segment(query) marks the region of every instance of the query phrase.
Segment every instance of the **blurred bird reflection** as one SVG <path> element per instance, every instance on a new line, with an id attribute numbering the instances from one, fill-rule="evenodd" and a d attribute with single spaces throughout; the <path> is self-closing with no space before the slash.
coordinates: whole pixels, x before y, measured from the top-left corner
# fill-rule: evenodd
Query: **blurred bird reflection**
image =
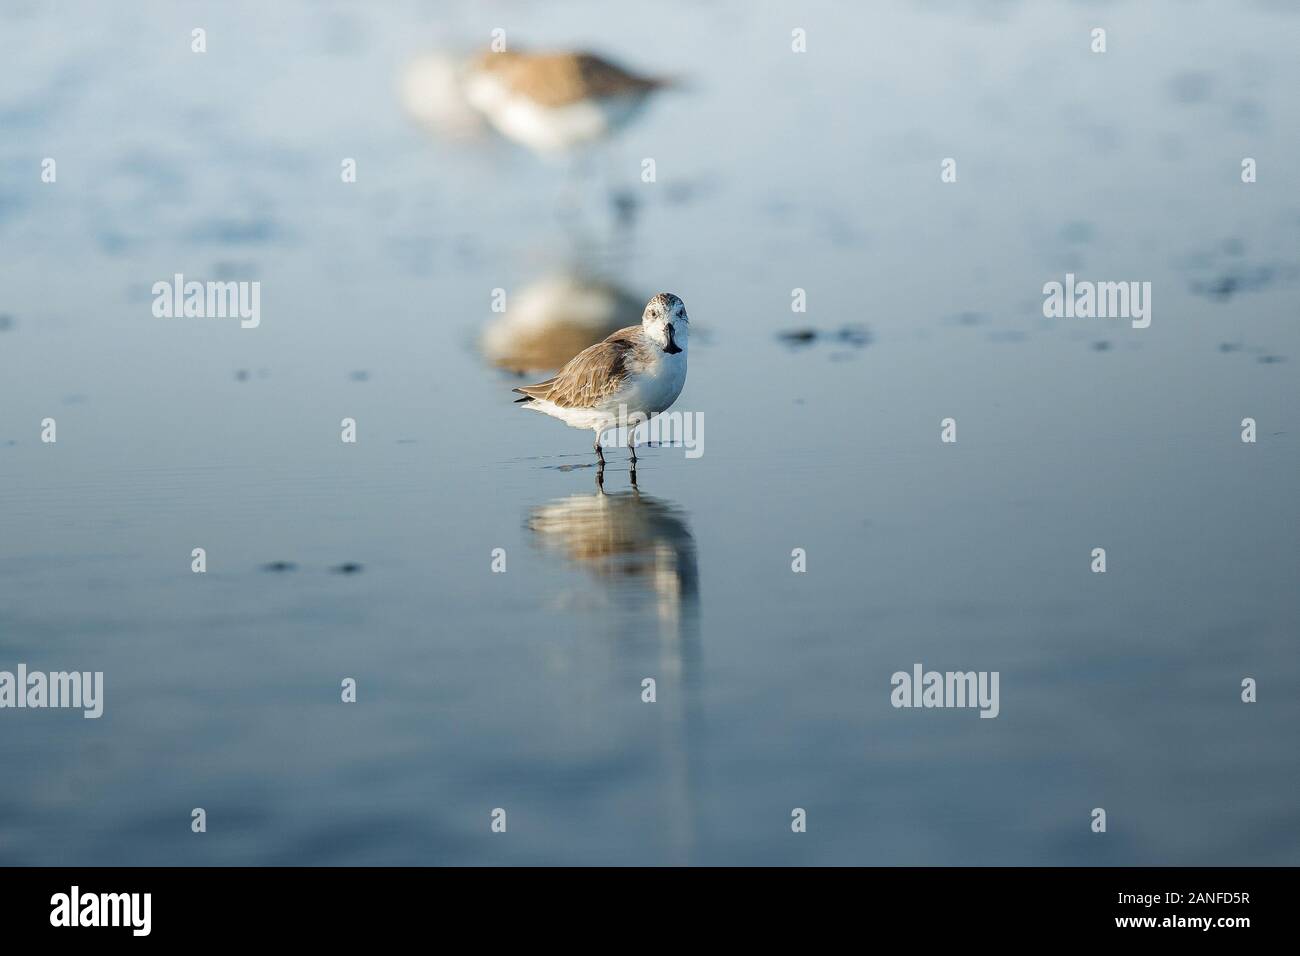
<path id="1" fill-rule="evenodd" d="M 569 274 L 560 274 L 533 283 L 512 297 L 507 310 L 485 327 L 480 344 L 485 358 L 493 365 L 521 375 L 554 371 L 584 349 L 619 329 L 639 322 L 645 301 L 614 285 Z"/>
<path id="2" fill-rule="evenodd" d="M 640 493 L 634 468 L 630 473 L 631 487 L 627 492 L 605 493 L 603 468 L 597 470 L 595 495 L 571 495 L 534 508 L 526 521 L 540 547 L 587 571 L 597 585 L 577 595 L 561 595 L 567 611 L 594 599 L 631 615 L 652 611 L 658 626 L 657 657 L 653 672 L 659 688 L 654 712 L 659 731 L 659 776 L 665 816 L 661 845 L 675 864 L 690 864 L 698 851 L 697 840 L 701 773 L 699 755 L 704 735 L 700 696 L 699 587 L 696 546 L 685 512 L 670 502 Z"/>
<path id="3" fill-rule="evenodd" d="M 542 549 L 561 555 L 591 574 L 620 608 L 628 610 L 652 606 L 660 622 L 678 637 L 685 637 L 680 628 L 689 621 L 693 625 L 698 609 L 698 573 L 695 543 L 684 512 L 671 503 L 640 492 L 632 471 L 632 488 L 628 492 L 608 493 L 603 488 L 603 469 L 597 472 L 597 492 L 593 495 L 574 495 L 535 507 L 526 522 Z M 679 659 L 673 669 L 681 670 Z"/>

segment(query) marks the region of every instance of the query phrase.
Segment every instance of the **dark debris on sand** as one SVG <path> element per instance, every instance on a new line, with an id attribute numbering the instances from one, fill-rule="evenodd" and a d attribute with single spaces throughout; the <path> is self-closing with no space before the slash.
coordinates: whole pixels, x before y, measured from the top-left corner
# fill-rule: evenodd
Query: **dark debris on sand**
<path id="1" fill-rule="evenodd" d="M 778 333 L 778 340 L 784 344 L 793 348 L 799 348 L 819 342 L 836 343 L 862 349 L 872 341 L 870 331 L 863 325 L 845 325 L 834 331 L 824 331 L 811 327 L 807 327 L 785 330 Z"/>

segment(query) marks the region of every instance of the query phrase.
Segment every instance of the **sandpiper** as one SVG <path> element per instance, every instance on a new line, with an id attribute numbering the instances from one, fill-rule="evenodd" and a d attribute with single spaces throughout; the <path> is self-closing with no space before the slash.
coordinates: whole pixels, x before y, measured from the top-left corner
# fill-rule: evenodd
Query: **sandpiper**
<path id="1" fill-rule="evenodd" d="M 463 82 L 465 97 L 501 134 L 541 153 L 554 153 L 604 138 L 636 117 L 652 93 L 670 84 L 667 80 L 634 74 L 594 54 L 583 52 L 532 53 L 513 51 L 483 53 L 466 66 Z"/>
<path id="2" fill-rule="evenodd" d="M 600 463 L 605 463 L 600 441 L 602 433 L 622 423 L 642 421 L 669 408 L 681 392 L 687 375 L 688 318 L 683 302 L 674 294 L 660 293 L 651 298 L 645 308 L 640 325 L 623 328 L 577 354 L 554 377 L 540 383 L 512 389 L 525 397 L 516 401 L 524 407 L 556 417 L 570 426 L 595 430 L 595 449 Z M 629 432 L 628 440 L 631 461 L 636 462 L 635 447 Z"/>

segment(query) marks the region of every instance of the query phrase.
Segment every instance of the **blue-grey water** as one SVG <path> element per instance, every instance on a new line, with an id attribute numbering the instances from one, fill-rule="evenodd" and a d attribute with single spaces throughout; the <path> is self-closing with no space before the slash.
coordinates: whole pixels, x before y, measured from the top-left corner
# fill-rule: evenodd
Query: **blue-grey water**
<path id="1" fill-rule="evenodd" d="M 0 669 L 103 671 L 104 716 L 90 721 L 74 710 L 0 709 L 0 864 L 1300 864 L 1298 383 L 1300 18 L 1291 3 L 596 3 L 17 3 L 0 11 Z M 485 47 L 497 27 L 519 48 L 591 48 L 633 68 L 680 78 L 622 136 L 577 164 L 544 160 L 493 135 L 453 135 L 410 116 L 400 77 L 416 56 Z M 611 449 L 600 494 L 588 435 L 519 409 L 508 391 L 553 359 L 504 354 L 535 318 L 553 346 L 604 332 L 548 325 L 560 303 L 582 298 L 604 325 L 631 325 L 648 295 L 680 294 L 692 317 L 690 376 L 677 407 L 703 415 L 703 456 L 645 448 L 633 490 L 623 449 Z M 890 677 L 915 665 L 1000 673 L 1000 714 L 892 707 Z M 151 286 L 174 276 L 261 282 L 261 321 L 155 318 Z M 1152 282 L 1152 321 L 1044 318 L 1042 286 L 1065 277 Z M 1107 52 L 1090 52 L 1092 28 L 1107 29 Z M 356 419 L 358 442 L 340 441 L 342 419 Z M 792 809 L 807 810 L 807 833 L 791 832 Z"/>

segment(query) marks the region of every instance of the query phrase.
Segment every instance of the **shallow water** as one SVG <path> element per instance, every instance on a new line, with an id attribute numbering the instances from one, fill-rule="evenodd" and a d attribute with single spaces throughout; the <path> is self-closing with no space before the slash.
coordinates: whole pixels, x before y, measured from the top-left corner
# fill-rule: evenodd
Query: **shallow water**
<path id="1" fill-rule="evenodd" d="M 0 636 L 0 669 L 103 670 L 106 712 L 0 710 L 0 862 L 26 864 L 485 863 L 1276 864 L 1300 863 L 1297 530 L 1300 196 L 1288 164 L 1300 145 L 1293 12 L 1286 4 L 881 4 L 858 14 L 816 3 L 793 13 L 738 3 L 607 8 L 598 3 L 464 7 L 214 4 L 206 8 L 8 5 L 0 15 Z M 495 139 L 449 140 L 410 121 L 397 96 L 397 72 L 417 53 L 480 44 L 497 25 L 519 46 L 588 45 L 633 67 L 687 78 L 595 160 L 586 178 Z M 634 490 L 623 449 L 610 450 L 602 495 L 586 435 L 515 408 L 509 389 L 544 366 L 551 337 L 501 356 L 489 330 L 552 301 L 555 288 L 591 301 L 589 321 L 628 325 L 653 291 L 678 292 L 692 314 L 691 373 L 678 407 L 704 415 L 704 455 L 669 447 L 643 449 Z M 262 282 L 262 323 L 152 317 L 150 286 L 175 274 Z M 1071 271 L 1086 279 L 1151 281 L 1153 322 L 1042 318 L 1042 285 Z M 1000 714 L 892 708 L 889 677 L 913 666 L 1001 673 Z M 1108 53 L 1088 53 L 1088 32 L 1108 27 Z M 957 157 L 958 182 L 939 183 L 939 160 Z M 1259 182 L 1240 182 L 1241 157 L 1258 158 Z M 193 26 L 207 27 L 208 53 L 189 52 Z M 1107 808 L 1108 833 L 1089 832 L 1091 808 Z M 1107 548 L 1107 574 L 1089 573 L 1091 549 Z M 808 833 L 790 833 L 791 808 L 808 810 Z M 808 53 L 790 53 L 792 27 L 808 30 Z M 207 809 L 208 833 L 189 832 L 192 807 Z M 39 182 L 44 156 L 57 158 L 57 184 Z M 358 443 L 339 442 L 343 417 L 358 421 Z M 192 548 L 207 549 L 207 574 L 190 573 Z M 944 417 L 957 419 L 957 444 L 938 441 Z M 357 183 L 339 181 L 342 158 L 357 158 Z M 508 833 L 489 833 L 495 807 L 508 810 Z M 358 702 L 340 703 L 342 678 L 357 679 Z M 1238 698 L 1246 676 L 1259 681 L 1259 703 Z M 1245 416 L 1258 421 L 1258 443 L 1239 441 Z M 57 444 L 39 441 L 44 417 L 57 419 Z M 641 183 L 641 158 L 656 158 L 657 182 Z M 791 573 L 791 549 L 807 550 L 807 573 Z M 807 290 L 808 313 L 791 313 L 793 288 Z"/>

